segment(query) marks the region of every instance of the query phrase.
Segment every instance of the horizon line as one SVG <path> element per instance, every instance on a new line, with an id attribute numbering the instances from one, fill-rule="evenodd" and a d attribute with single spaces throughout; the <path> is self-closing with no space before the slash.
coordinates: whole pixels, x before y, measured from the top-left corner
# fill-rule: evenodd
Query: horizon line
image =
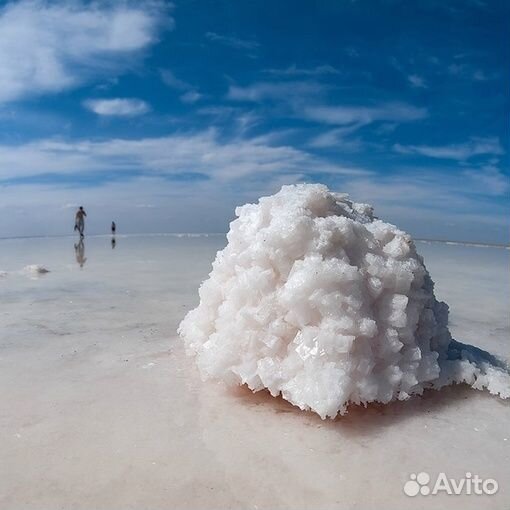
<path id="1" fill-rule="evenodd" d="M 84 237 L 100 238 L 103 237 L 116 237 L 157 236 L 190 237 L 226 236 L 228 232 L 155 232 L 149 233 L 135 232 L 137 233 L 113 234 L 109 233 L 99 234 L 90 234 Z M 459 245 L 477 247 L 484 247 L 503 248 L 510 249 L 510 243 L 493 243 L 474 241 L 430 238 L 413 238 L 413 241 L 418 242 L 440 243 L 442 244 Z M 51 234 L 49 235 L 40 235 L 12 236 L 0 237 L 0 241 L 24 239 L 41 239 L 64 238 L 71 238 L 76 237 L 76 234 Z"/>

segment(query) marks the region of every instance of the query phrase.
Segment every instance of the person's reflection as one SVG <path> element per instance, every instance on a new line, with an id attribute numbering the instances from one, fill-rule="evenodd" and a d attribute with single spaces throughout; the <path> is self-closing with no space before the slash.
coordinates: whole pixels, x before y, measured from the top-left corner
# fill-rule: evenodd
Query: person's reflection
<path id="1" fill-rule="evenodd" d="M 111 241 L 111 245 L 112 249 L 115 249 L 116 245 L 116 238 L 114 237 L 112 237 Z"/>
<path id="2" fill-rule="evenodd" d="M 79 242 L 74 244 L 75 254 L 77 263 L 80 265 L 80 268 L 84 268 L 83 267 L 87 259 L 85 256 L 85 249 L 84 240 L 82 239 L 81 238 Z"/>

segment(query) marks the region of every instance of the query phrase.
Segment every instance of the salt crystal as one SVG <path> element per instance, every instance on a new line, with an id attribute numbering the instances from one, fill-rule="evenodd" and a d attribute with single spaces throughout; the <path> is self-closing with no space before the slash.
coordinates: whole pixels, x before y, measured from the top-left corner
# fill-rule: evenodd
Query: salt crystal
<path id="1" fill-rule="evenodd" d="M 227 246 L 218 253 L 208 280 L 199 288 L 200 304 L 185 317 L 179 328 L 188 354 L 194 355 L 203 379 L 221 379 L 230 384 L 245 384 L 254 391 L 268 389 L 273 396 L 279 395 L 303 410 L 311 409 L 324 418 L 346 413 L 348 405 L 404 400 L 429 388 L 439 388 L 447 384 L 466 382 L 478 389 L 486 388 L 504 398 L 510 396 L 510 377 L 504 364 L 487 353 L 452 340 L 448 327 L 448 306 L 434 298 L 434 284 L 410 236 L 396 227 L 374 217 L 370 205 L 352 203 L 346 195 L 330 192 L 326 186 L 315 185 L 284 186 L 279 193 L 236 209 L 237 219 L 231 223 Z"/>

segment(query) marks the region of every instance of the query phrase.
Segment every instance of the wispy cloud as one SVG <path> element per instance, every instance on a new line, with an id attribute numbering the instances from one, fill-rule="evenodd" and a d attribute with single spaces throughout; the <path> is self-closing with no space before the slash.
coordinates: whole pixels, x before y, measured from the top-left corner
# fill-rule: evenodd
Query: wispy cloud
<path id="1" fill-rule="evenodd" d="M 458 144 L 452 144 L 439 146 L 423 145 L 408 145 L 394 144 L 393 149 L 397 152 L 403 154 L 414 154 L 433 158 L 463 161 L 478 155 L 500 155 L 504 152 L 502 147 L 498 138 L 492 137 L 487 138 L 477 137 L 473 137 L 469 142 Z"/>
<path id="2" fill-rule="evenodd" d="M 313 81 L 293 81 L 291 82 L 259 82 L 246 86 L 231 85 L 228 91 L 227 98 L 236 101 L 259 102 L 265 100 L 281 100 L 287 102 L 298 97 L 303 98 L 309 96 L 316 97 L 321 94 L 328 88 L 324 85 Z"/>
<path id="3" fill-rule="evenodd" d="M 235 130 L 238 134 L 242 136 L 253 127 L 257 125 L 262 121 L 262 117 L 254 111 L 251 110 L 247 111 L 241 108 L 226 106 L 210 106 L 200 108 L 195 112 L 201 115 L 211 117 L 211 124 L 220 123 L 224 124 L 226 123 Z"/>
<path id="4" fill-rule="evenodd" d="M 304 108 L 302 114 L 307 119 L 326 124 L 341 126 L 355 124 L 360 126 L 370 124 L 377 121 L 406 122 L 419 120 L 427 117 L 428 113 L 425 108 L 420 108 L 404 103 L 387 103 L 373 106 L 313 106 Z"/>
<path id="5" fill-rule="evenodd" d="M 187 92 L 180 96 L 180 100 L 184 103 L 192 104 L 195 103 L 200 100 L 203 96 L 198 92 L 194 90 L 191 90 Z"/>
<path id="6" fill-rule="evenodd" d="M 19 178 L 45 174 L 78 176 L 85 172 L 100 172 L 107 168 L 112 176 L 117 172 L 135 171 L 139 173 L 155 175 L 170 175 L 186 173 L 201 174 L 217 179 L 228 180 L 246 177 L 259 178 L 263 175 L 282 174 L 314 171 L 339 175 L 368 175 L 368 171 L 322 160 L 305 151 L 286 145 L 274 145 L 269 137 L 223 141 L 214 129 L 200 132 L 134 140 L 116 139 L 101 141 L 82 140 L 78 141 L 44 140 L 14 146 L 0 145 L 0 160 L 4 163 L 0 168 L 0 183 L 16 183 Z"/>
<path id="7" fill-rule="evenodd" d="M 194 86 L 187 82 L 181 79 L 176 77 L 176 76 L 171 70 L 167 69 L 160 69 L 160 73 L 162 81 L 168 86 L 175 89 L 180 90 L 187 90 L 194 89 Z"/>
<path id="8" fill-rule="evenodd" d="M 326 105 L 328 93 L 335 89 L 330 85 L 312 80 L 295 80 L 293 81 L 272 81 L 256 82 L 247 86 L 230 85 L 226 99 L 241 102 L 269 103 L 271 107 L 275 107 L 278 115 L 284 115 L 290 118 L 299 118 L 310 122 L 341 127 L 318 135 L 308 145 L 317 148 L 323 148 L 341 145 L 348 151 L 357 151 L 362 145 L 362 140 L 345 140 L 346 128 L 351 133 L 367 125 L 378 122 L 394 126 L 399 123 L 416 121 L 428 117 L 428 109 L 401 102 L 376 103 L 369 106 L 363 105 Z"/>
<path id="9" fill-rule="evenodd" d="M 311 68 L 299 68 L 295 64 L 283 69 L 269 69 L 265 70 L 266 73 L 278 76 L 314 76 L 335 75 L 339 75 L 340 71 L 332 66 L 327 64 L 318 66 Z"/>
<path id="10" fill-rule="evenodd" d="M 231 47 L 236 49 L 247 50 L 253 50 L 257 49 L 260 45 L 257 41 L 253 40 L 243 39 L 236 36 L 230 35 L 221 35 L 214 32 L 208 32 L 204 35 L 211 41 L 220 43 Z"/>
<path id="11" fill-rule="evenodd" d="M 355 47 L 349 46 L 344 49 L 344 53 L 351 58 L 356 58 L 360 57 L 360 52 Z"/>
<path id="12" fill-rule="evenodd" d="M 425 82 L 424 78 L 420 76 L 415 74 L 412 74 L 408 76 L 408 80 L 411 85 L 416 88 L 427 88 L 426 82 Z"/>
<path id="13" fill-rule="evenodd" d="M 477 67 L 470 62 L 466 62 L 465 59 L 470 55 L 459 55 L 456 57 L 457 61 L 448 65 L 446 69 L 448 74 L 456 78 L 462 78 L 479 82 L 484 82 L 496 79 L 500 76 L 500 72 L 492 70 L 484 70 Z"/>
<path id="14" fill-rule="evenodd" d="M 314 137 L 309 143 L 309 146 L 316 148 L 329 148 L 333 147 L 350 152 L 355 152 L 361 149 L 365 144 L 358 138 L 348 138 L 351 134 L 358 130 L 361 126 L 357 124 L 354 124 L 349 126 L 339 128 L 331 129 Z"/>
<path id="15" fill-rule="evenodd" d="M 472 181 L 474 189 L 481 190 L 484 194 L 502 195 L 507 194 L 510 189 L 510 177 L 502 173 L 500 169 L 493 165 L 483 165 L 481 168 L 464 170 L 464 175 Z"/>
<path id="16" fill-rule="evenodd" d="M 188 82 L 181 79 L 176 76 L 171 70 L 167 69 L 161 69 L 160 73 L 162 81 L 168 86 L 174 89 L 184 92 L 180 97 L 181 102 L 185 103 L 192 104 L 198 101 L 203 98 L 203 94 L 200 93 L 196 87 Z"/>
<path id="17" fill-rule="evenodd" d="M 499 235 L 506 239 L 508 230 L 507 207 L 499 200 L 494 199 L 495 190 L 480 186 L 481 182 L 470 181 L 476 186 L 466 184 L 467 176 L 462 172 L 454 172 L 449 168 L 440 172 L 431 170 L 427 167 L 405 169 L 392 175 L 376 175 L 366 178 L 355 178 L 344 181 L 345 188 L 355 200 L 368 202 L 375 206 L 376 215 L 396 223 L 402 228 L 411 232 L 418 237 L 467 240 L 474 239 L 492 241 Z M 497 183 L 498 195 L 503 190 Z M 488 176 L 484 174 L 479 178 L 484 179 Z"/>
<path id="18" fill-rule="evenodd" d="M 84 106 L 91 111 L 101 116 L 117 116 L 126 117 L 143 115 L 151 110 L 149 104 L 142 100 L 133 98 L 114 98 L 112 99 L 91 99 L 84 102 Z"/>
<path id="19" fill-rule="evenodd" d="M 159 30 L 162 25 L 172 29 L 174 20 L 168 15 L 169 4 L 155 2 L 141 2 L 136 4 L 116 3 L 86 3 L 79 0 L 71 2 L 48 2 L 41 0 L 22 0 L 7 3 L 0 11 L 0 102 L 12 101 L 31 95 L 57 92 L 77 86 L 95 76 L 115 75 L 132 65 L 134 56 L 157 40 Z"/>

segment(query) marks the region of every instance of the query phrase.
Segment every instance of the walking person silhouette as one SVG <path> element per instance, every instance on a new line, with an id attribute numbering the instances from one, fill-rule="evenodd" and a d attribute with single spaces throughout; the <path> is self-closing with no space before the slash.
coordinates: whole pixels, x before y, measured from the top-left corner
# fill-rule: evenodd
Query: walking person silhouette
<path id="1" fill-rule="evenodd" d="M 80 237 L 83 238 L 84 236 L 84 229 L 85 225 L 84 223 L 84 219 L 87 215 L 82 206 L 80 206 L 75 216 L 75 226 L 74 231 L 78 230 L 80 234 Z"/>

